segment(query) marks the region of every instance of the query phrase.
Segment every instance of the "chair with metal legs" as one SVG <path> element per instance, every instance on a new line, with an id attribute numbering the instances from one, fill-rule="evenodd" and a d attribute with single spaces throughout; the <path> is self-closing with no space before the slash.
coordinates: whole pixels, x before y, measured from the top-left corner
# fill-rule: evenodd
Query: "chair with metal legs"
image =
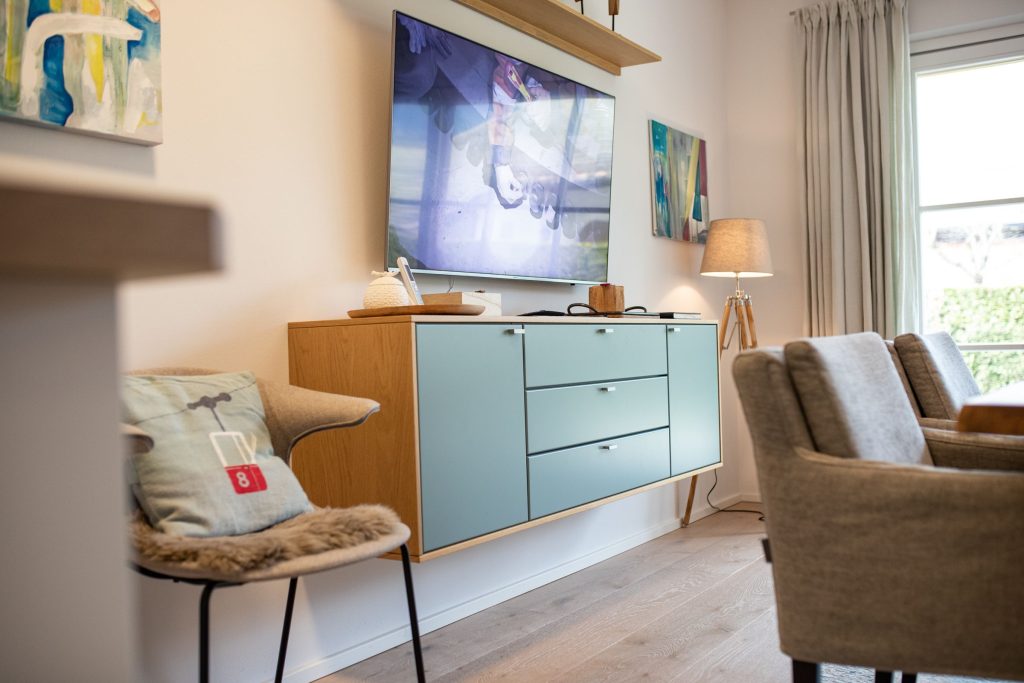
<path id="1" fill-rule="evenodd" d="M 283 678 L 298 577 L 378 557 L 400 549 L 417 678 L 422 683 L 425 679 L 409 553 L 405 544 L 411 533 L 390 509 L 375 505 L 361 505 L 350 508 L 316 508 L 263 530 L 239 536 L 193 538 L 162 533 L 154 529 L 138 511 L 130 523 L 134 569 L 144 576 L 202 586 L 199 610 L 199 682 L 209 682 L 210 645 L 209 622 L 211 596 L 216 589 L 260 581 L 290 579 L 274 680 L 279 683 Z M 295 444 L 316 431 L 359 425 L 380 408 L 375 401 L 314 391 L 258 380 L 274 451 L 288 462 Z M 273 546 L 276 550 L 265 554 L 272 559 L 245 568 L 231 562 L 209 562 L 211 554 L 230 558 L 235 553 L 258 555 L 247 551 Z M 134 453 L 145 452 L 153 441 L 137 428 L 124 427 Z M 217 371 L 191 368 L 162 368 L 133 374 L 194 375 L 213 374 Z M 302 551 L 276 553 L 280 546 L 301 547 Z M 316 535 L 326 529 L 344 531 L 340 534 L 321 533 L 322 539 Z M 289 540 L 301 537 L 304 543 L 289 545 Z"/>

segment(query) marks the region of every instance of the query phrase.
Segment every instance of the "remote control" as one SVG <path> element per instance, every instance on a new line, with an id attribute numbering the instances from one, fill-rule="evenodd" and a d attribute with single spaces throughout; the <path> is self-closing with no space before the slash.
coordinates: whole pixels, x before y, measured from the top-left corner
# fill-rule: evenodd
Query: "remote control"
<path id="1" fill-rule="evenodd" d="M 423 300 L 418 288 L 416 281 L 408 262 L 405 257 L 398 257 L 397 262 L 398 268 L 405 287 L 412 303 L 416 305 L 423 305 Z"/>

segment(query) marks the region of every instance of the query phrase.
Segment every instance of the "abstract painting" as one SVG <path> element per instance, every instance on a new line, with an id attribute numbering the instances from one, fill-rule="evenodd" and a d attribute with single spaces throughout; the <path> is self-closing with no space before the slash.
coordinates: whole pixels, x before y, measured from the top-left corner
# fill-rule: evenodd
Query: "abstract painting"
<path id="1" fill-rule="evenodd" d="M 161 53 L 160 11 L 156 0 L 0 0 L 0 116 L 20 121 L 149 145 L 162 142 Z"/>
<path id="2" fill-rule="evenodd" d="M 706 243 L 709 225 L 706 144 L 705 140 L 669 127 L 651 119 L 650 128 L 653 216 L 653 235 L 694 243 Z"/>

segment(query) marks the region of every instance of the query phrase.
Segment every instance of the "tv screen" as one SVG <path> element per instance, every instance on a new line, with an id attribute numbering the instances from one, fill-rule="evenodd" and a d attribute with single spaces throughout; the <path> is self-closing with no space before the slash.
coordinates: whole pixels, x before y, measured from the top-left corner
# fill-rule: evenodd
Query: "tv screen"
<path id="1" fill-rule="evenodd" d="M 398 256 L 406 257 L 416 272 L 524 278 L 587 283 L 604 282 L 607 278 L 614 97 L 398 12 L 394 19 L 388 231 L 388 265 L 394 267 Z"/>

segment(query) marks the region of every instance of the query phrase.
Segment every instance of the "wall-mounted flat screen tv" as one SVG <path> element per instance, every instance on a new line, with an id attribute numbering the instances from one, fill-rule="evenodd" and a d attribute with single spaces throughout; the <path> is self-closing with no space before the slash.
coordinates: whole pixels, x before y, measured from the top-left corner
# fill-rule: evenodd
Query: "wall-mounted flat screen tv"
<path id="1" fill-rule="evenodd" d="M 604 282 L 607 278 L 614 107 L 614 97 L 398 12 L 394 16 L 388 235 L 388 265 L 394 267 L 398 256 L 406 257 L 416 272 L 536 279 L 586 283 Z"/>

